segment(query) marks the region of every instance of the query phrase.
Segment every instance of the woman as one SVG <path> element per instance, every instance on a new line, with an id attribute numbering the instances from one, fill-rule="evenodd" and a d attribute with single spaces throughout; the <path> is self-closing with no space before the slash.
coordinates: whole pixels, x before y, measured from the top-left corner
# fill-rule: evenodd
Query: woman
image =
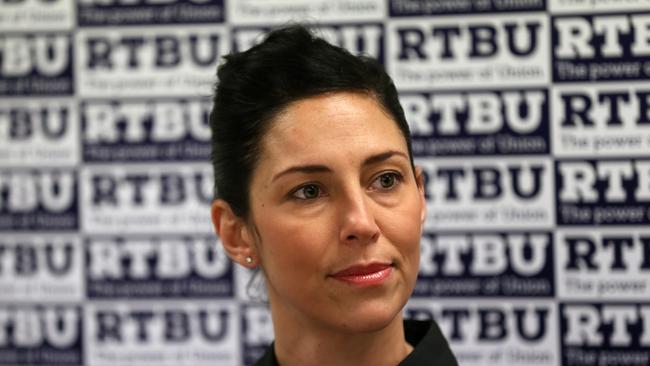
<path id="1" fill-rule="evenodd" d="M 420 239 L 425 212 L 422 171 L 413 167 L 409 130 L 393 84 L 380 65 L 368 58 L 356 57 L 313 36 L 302 26 L 291 26 L 270 33 L 262 43 L 242 53 L 229 55 L 219 69 L 212 116 L 213 154 L 216 199 L 212 207 L 212 220 L 227 253 L 232 260 L 250 269 L 259 268 L 265 279 L 276 340 L 257 365 L 457 365 L 436 324 L 402 321 L 402 310 L 412 291 L 418 272 Z"/>

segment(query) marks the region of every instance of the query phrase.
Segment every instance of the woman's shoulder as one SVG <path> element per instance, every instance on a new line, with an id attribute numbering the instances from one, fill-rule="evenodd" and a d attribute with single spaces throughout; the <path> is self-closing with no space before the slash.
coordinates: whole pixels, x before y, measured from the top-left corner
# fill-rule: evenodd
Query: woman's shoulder
<path id="1" fill-rule="evenodd" d="M 451 366 L 457 366 L 458 364 L 444 336 L 437 325 L 434 321 L 404 320 L 404 329 L 407 342 L 413 346 L 413 351 L 397 366 L 418 366 L 422 365 Z"/>
<path id="2" fill-rule="evenodd" d="M 404 331 L 407 342 L 413 346 L 413 351 L 397 366 L 428 366 L 432 365 L 441 366 L 458 366 L 457 362 L 444 336 L 435 322 L 431 321 L 404 320 Z M 277 362 L 272 344 L 267 350 L 263 357 L 256 362 L 254 366 L 280 366 Z"/>
<path id="3" fill-rule="evenodd" d="M 276 358 L 274 350 L 274 345 L 272 342 L 271 344 L 266 350 L 266 351 L 262 357 L 262 358 L 258 359 L 254 366 L 279 366 L 279 365 Z"/>

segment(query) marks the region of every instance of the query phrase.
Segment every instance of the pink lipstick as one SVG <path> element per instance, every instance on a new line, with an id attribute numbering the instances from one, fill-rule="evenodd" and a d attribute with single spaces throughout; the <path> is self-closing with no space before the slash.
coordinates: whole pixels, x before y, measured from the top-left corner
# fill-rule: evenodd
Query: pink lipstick
<path id="1" fill-rule="evenodd" d="M 381 263 L 372 263 L 365 265 L 354 265 L 331 275 L 333 278 L 352 285 L 359 286 L 369 286 L 378 285 L 384 282 L 384 280 L 390 276 L 393 268 L 391 264 Z"/>

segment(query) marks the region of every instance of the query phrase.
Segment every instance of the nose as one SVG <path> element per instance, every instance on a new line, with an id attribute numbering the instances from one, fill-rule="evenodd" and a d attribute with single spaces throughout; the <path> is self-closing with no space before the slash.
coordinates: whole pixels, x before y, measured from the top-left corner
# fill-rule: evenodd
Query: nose
<path id="1" fill-rule="evenodd" d="M 380 231 L 372 211 L 369 207 L 366 196 L 361 192 L 357 192 L 349 195 L 342 200 L 339 215 L 341 220 L 340 233 L 340 240 L 342 243 L 355 244 L 369 244 L 377 241 Z"/>

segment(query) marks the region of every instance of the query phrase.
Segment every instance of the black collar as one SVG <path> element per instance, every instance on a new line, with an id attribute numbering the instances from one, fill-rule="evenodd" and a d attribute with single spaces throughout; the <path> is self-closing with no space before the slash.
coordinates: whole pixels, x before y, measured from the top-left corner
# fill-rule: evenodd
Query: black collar
<path id="1" fill-rule="evenodd" d="M 424 321 L 406 320 L 404 323 L 405 336 L 408 343 L 414 346 L 414 350 L 396 366 L 458 366 L 456 359 L 450 349 L 446 340 L 439 329 L 436 323 L 432 321 Z M 274 351 L 273 344 L 267 350 L 263 357 L 255 363 L 255 366 L 279 366 Z"/>

